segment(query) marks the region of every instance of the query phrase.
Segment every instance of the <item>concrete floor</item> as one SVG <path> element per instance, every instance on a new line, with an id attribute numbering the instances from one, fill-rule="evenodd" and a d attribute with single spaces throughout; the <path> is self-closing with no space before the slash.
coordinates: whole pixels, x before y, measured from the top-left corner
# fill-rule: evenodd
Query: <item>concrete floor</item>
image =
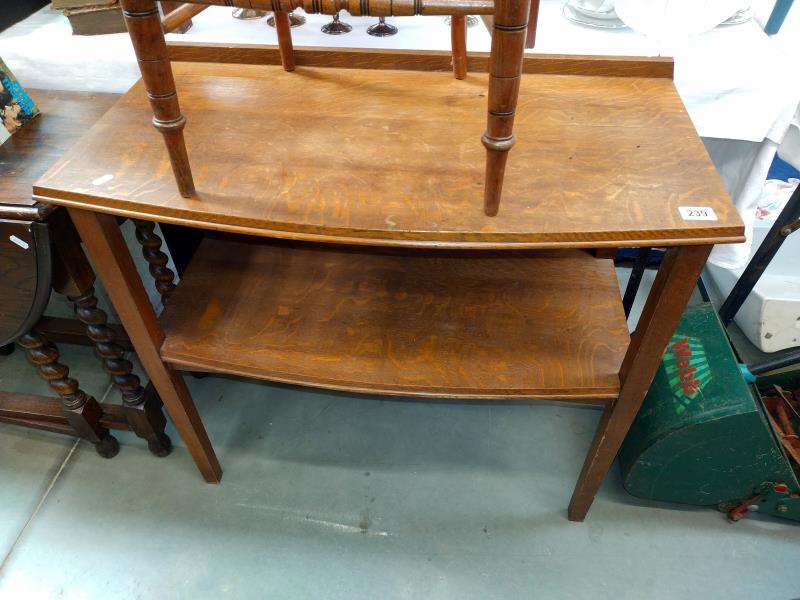
<path id="1" fill-rule="evenodd" d="M 190 379 L 189 383 L 226 473 L 220 486 L 205 485 L 173 429 L 168 430 L 177 447 L 169 458 L 151 457 L 144 443 L 130 434 L 119 435 L 123 450 L 112 461 L 100 458 L 88 443 L 0 423 L 0 599 L 175 598 L 321 598 L 588 599 L 800 599 L 800 527 L 784 521 L 755 518 L 731 525 L 717 511 L 643 502 L 625 494 L 616 469 L 610 474 L 584 524 L 567 522 L 565 509 L 599 416 L 597 409 L 551 404 L 482 404 L 388 400 L 219 378 Z M 101 399 L 109 389 L 89 349 L 64 345 L 63 356 L 87 391 Z M 0 359 L 0 389 L 47 393 L 20 352 Z"/>

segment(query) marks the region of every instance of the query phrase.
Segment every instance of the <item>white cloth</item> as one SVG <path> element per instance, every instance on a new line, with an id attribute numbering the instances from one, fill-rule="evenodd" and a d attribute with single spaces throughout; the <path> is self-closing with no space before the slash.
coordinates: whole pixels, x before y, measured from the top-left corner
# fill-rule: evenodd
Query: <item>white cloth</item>
<path id="1" fill-rule="evenodd" d="M 800 169 L 800 105 L 791 122 L 790 126 L 778 151 L 779 156 L 785 161 L 793 165 L 795 168 Z"/>
<path id="2" fill-rule="evenodd" d="M 569 0 L 572 5 L 580 8 L 584 8 L 600 12 L 611 12 L 614 8 L 615 0 Z"/>
<path id="3" fill-rule="evenodd" d="M 756 210 L 766 176 L 775 155 L 777 144 L 771 140 L 767 139 L 760 143 L 752 142 L 704 138 L 703 142 L 730 195 L 733 199 L 745 225 L 746 243 L 715 246 L 709 260 L 715 265 L 729 269 L 741 268 L 747 263 L 749 256 Z"/>
<path id="4" fill-rule="evenodd" d="M 722 26 L 697 36 L 664 44 L 628 29 L 595 29 L 570 22 L 561 15 L 564 0 L 541 0 L 535 48 L 527 52 L 539 53 L 644 56 L 672 56 L 675 60 L 675 85 L 699 134 L 704 137 L 762 142 L 767 137 L 779 143 L 785 134 L 800 99 L 800 78 L 789 76 L 796 72 L 797 56 L 793 59 L 766 35 L 757 21 L 731 26 Z"/>

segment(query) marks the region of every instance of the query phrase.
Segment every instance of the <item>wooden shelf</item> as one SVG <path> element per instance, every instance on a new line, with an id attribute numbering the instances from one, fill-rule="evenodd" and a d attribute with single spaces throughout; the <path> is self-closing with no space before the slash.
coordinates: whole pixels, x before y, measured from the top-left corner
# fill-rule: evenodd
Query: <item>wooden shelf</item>
<path id="1" fill-rule="evenodd" d="M 166 336 L 161 352 L 163 359 L 184 369 L 221 372 L 282 382 L 359 392 L 422 396 L 494 399 L 553 399 L 595 401 L 616 397 L 619 390 L 618 372 L 629 338 L 612 261 L 596 259 L 584 251 L 516 252 L 492 253 L 375 249 L 276 242 L 236 236 L 229 239 L 205 239 L 161 317 Z"/>
<path id="2" fill-rule="evenodd" d="M 580 57 L 528 57 L 532 65 L 548 72 L 523 75 L 514 130 L 518 141 L 509 157 L 499 216 L 487 217 L 482 213 L 485 151 L 479 139 L 486 126 L 487 75 L 473 72 L 462 82 L 443 72 L 374 70 L 303 66 L 288 74 L 277 66 L 197 63 L 174 63 L 179 98 L 188 121 L 185 133 L 198 191 L 196 198 L 184 199 L 177 192 L 162 139 L 150 124 L 152 113 L 140 82 L 33 188 L 42 201 L 139 218 L 253 235 L 356 244 L 471 248 L 668 246 L 742 241 L 743 226 L 669 78 L 557 75 L 552 72 L 587 72 L 587 60 Z M 678 212 L 678 206 L 708 206 L 715 211 L 718 221 L 685 221 Z"/>

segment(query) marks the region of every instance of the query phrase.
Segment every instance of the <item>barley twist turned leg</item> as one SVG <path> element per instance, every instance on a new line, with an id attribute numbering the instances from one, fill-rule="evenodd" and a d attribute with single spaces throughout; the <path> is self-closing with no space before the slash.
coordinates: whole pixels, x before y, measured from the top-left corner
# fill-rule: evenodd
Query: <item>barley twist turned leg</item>
<path id="1" fill-rule="evenodd" d="M 87 335 L 94 343 L 96 351 L 102 360 L 103 368 L 111 377 L 113 384 L 121 393 L 126 418 L 137 435 L 147 441 L 150 451 L 155 455 L 161 457 L 169 455 L 172 448 L 171 440 L 164 432 L 166 421 L 162 411 L 160 398 L 151 390 L 142 387 L 139 379 L 133 372 L 133 364 L 124 357 L 124 349 L 116 343 L 116 334 L 107 324 L 107 314 L 97 307 L 98 301 L 94 293 L 94 288 L 90 288 L 87 292 L 79 296 L 68 297 L 75 305 L 76 315 L 86 327 Z"/>
<path id="2" fill-rule="evenodd" d="M 169 257 L 161 250 L 162 240 L 155 232 L 155 224 L 149 221 L 141 220 L 133 220 L 136 228 L 136 237 L 142 248 L 142 253 L 149 265 L 149 270 L 155 282 L 156 289 L 162 297 L 162 302 L 165 306 L 175 287 L 175 273 L 167 267 Z M 191 372 L 195 378 L 204 378 L 207 373 L 199 372 Z"/>
<path id="3" fill-rule="evenodd" d="M 138 61 L 143 80 L 154 115 L 153 123 L 157 130 L 163 135 L 176 181 L 181 195 L 185 197 L 191 197 L 195 190 L 183 134 L 186 119 L 181 113 L 158 8 L 154 0 L 121 0 L 123 12 Z"/>
<path id="4" fill-rule="evenodd" d="M 155 223 L 142 220 L 134 220 L 137 240 L 142 247 L 142 254 L 148 263 L 150 273 L 154 279 L 156 288 L 165 304 L 175 287 L 174 279 L 176 274 L 167 267 L 169 257 L 161 250 L 162 240 L 155 232 Z"/>
<path id="5" fill-rule="evenodd" d="M 61 399 L 64 412 L 69 423 L 79 436 L 92 442 L 100 456 L 110 459 L 119 452 L 119 443 L 106 429 L 100 425 L 101 409 L 96 400 L 80 389 L 78 381 L 69 376 L 69 368 L 59 362 L 59 353 L 56 347 L 43 335 L 33 330 L 19 338 L 18 343 L 26 350 L 29 360 L 35 364 L 39 373 L 58 394 Z"/>
<path id="6" fill-rule="evenodd" d="M 489 92 L 487 128 L 481 140 L 487 150 L 484 201 L 484 211 L 486 215 L 493 216 L 497 214 L 502 191 L 503 181 L 508 152 L 514 144 L 515 139 L 512 131 L 522 71 L 522 64 L 530 6 L 530 0 L 496 0 L 493 28 L 491 56 L 489 70 Z"/>

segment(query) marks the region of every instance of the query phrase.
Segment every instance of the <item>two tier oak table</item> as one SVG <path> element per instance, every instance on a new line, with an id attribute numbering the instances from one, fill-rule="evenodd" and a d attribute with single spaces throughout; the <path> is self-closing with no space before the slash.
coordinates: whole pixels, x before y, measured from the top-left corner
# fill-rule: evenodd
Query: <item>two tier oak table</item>
<path id="1" fill-rule="evenodd" d="M 671 82 L 671 60 L 526 56 L 515 125 L 518 141 L 506 172 L 503 206 L 497 217 L 485 217 L 482 208 L 484 150 L 479 141 L 484 124 L 487 55 L 470 55 L 468 78 L 453 80 L 447 53 L 296 49 L 297 71 L 284 73 L 276 48 L 180 45 L 172 50 L 177 86 L 188 123 L 185 133 L 198 193 L 192 198 L 179 196 L 159 133 L 148 124 L 152 115 L 140 82 L 34 187 L 37 200 L 67 206 L 140 358 L 206 480 L 219 481 L 222 471 L 179 370 L 206 371 L 362 393 L 491 400 L 552 400 L 600 403 L 605 408 L 569 507 L 569 518 L 582 521 L 647 391 L 664 350 L 713 244 L 742 242 L 743 227 Z M 151 309 L 113 214 L 210 230 L 159 320 Z M 629 336 L 612 261 L 595 250 L 658 245 L 669 248 L 634 334 Z"/>

